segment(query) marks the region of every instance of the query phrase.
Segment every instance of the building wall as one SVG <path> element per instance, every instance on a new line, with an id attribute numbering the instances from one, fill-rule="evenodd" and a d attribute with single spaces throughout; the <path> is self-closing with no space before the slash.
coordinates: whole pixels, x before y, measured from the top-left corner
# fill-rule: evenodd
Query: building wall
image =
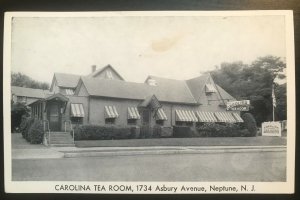
<path id="1" fill-rule="evenodd" d="M 82 124 L 105 125 L 105 106 L 115 106 L 119 115 L 116 119 L 114 125 L 119 126 L 128 126 L 127 120 L 128 118 L 128 107 L 137 107 L 143 101 L 139 100 L 132 100 L 109 98 L 99 97 L 77 96 L 68 96 L 69 100 L 66 106 L 65 112 L 60 115 L 62 115 L 61 122 L 61 130 L 64 130 L 65 126 L 64 122 L 71 119 L 71 103 L 82 103 L 84 111 L 84 116 L 82 120 Z M 170 103 L 160 102 L 165 113 L 168 119 L 164 122 L 163 126 L 167 127 L 174 126 L 176 122 L 175 111 L 178 110 L 188 110 L 193 111 L 200 110 L 198 111 L 224 112 L 227 110 L 223 107 L 220 107 L 218 103 L 207 105 L 186 105 L 175 103 Z M 153 112 L 152 111 L 150 125 L 153 126 L 156 124 L 156 120 Z M 138 119 L 136 125 L 141 127 L 141 119 Z M 43 119 L 47 119 L 46 113 L 43 108 Z M 38 105 L 37 103 L 33 105 Z M 74 125 L 76 123 L 71 123 Z M 67 125 L 67 130 L 69 127 Z"/>
<path id="2" fill-rule="evenodd" d="M 88 97 L 70 96 L 68 96 L 69 100 L 66 106 L 65 112 L 62 115 L 62 130 L 64 130 L 64 122 L 68 120 L 71 120 L 71 104 L 74 103 L 82 103 L 84 111 L 83 124 L 88 124 L 88 117 L 89 111 L 88 104 L 89 106 L 88 100 L 89 102 Z M 74 122 L 73 124 L 75 124 Z"/>
<path id="3" fill-rule="evenodd" d="M 101 125 L 105 125 L 105 119 L 104 115 L 105 111 L 105 106 L 115 106 L 119 115 L 119 116 L 115 121 L 115 125 L 122 125 L 120 126 L 128 125 L 127 122 L 128 115 L 127 111 L 128 107 L 136 107 L 143 101 L 135 100 L 116 99 L 110 98 L 92 97 L 90 100 L 90 113 L 89 124 Z M 167 103 L 161 102 L 162 107 L 168 119 L 164 122 L 164 126 L 171 126 L 175 125 L 175 110 L 189 110 L 193 111 L 197 110 L 206 111 L 226 111 L 225 108 L 220 107 L 216 103 L 213 105 L 205 106 L 205 110 L 202 110 L 201 106 L 195 105 L 187 105 L 172 103 Z M 151 126 L 154 126 L 156 124 L 156 120 L 154 117 L 155 113 L 153 111 L 151 114 Z M 141 125 L 141 120 L 137 120 L 137 125 Z"/>
<path id="4" fill-rule="evenodd" d="M 135 100 L 125 100 L 119 99 L 107 98 L 91 97 L 90 100 L 90 111 L 91 109 L 89 122 L 90 124 L 101 125 L 105 125 L 105 119 L 104 115 L 105 111 L 105 106 L 115 106 L 120 117 L 116 118 L 115 125 L 119 125 L 123 126 L 127 125 L 127 121 L 128 113 L 127 114 L 128 107 L 137 107 L 138 105 L 141 101 Z M 141 121 L 142 120 L 138 120 L 136 125 L 140 125 Z"/>
<path id="5" fill-rule="evenodd" d="M 168 119 L 164 122 L 164 126 L 174 126 L 175 124 L 175 110 L 196 110 L 194 109 L 198 106 L 190 105 L 177 104 L 171 103 L 161 103 L 163 109 Z M 155 125 L 155 120 L 153 120 L 152 123 L 152 125 Z"/>

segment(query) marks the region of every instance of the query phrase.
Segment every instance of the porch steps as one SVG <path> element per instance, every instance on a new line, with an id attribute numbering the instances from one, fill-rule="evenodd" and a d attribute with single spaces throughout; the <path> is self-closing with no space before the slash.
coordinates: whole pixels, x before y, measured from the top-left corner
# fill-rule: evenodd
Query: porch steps
<path id="1" fill-rule="evenodd" d="M 50 146 L 59 147 L 72 147 L 76 145 L 73 143 L 73 139 L 69 132 L 51 132 L 50 139 Z"/>

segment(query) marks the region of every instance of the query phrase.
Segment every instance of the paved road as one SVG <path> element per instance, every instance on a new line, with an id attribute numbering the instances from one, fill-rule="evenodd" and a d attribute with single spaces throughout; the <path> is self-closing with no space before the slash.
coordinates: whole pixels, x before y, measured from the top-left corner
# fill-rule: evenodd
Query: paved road
<path id="1" fill-rule="evenodd" d="M 185 154 L 163 155 L 116 156 L 110 157 L 90 157 L 70 158 L 48 159 L 17 159 L 12 161 L 12 179 L 15 181 L 34 181 L 38 180 L 47 181 L 285 181 L 286 177 L 286 152 L 249 152 L 245 153 L 227 153 L 205 154 Z"/>

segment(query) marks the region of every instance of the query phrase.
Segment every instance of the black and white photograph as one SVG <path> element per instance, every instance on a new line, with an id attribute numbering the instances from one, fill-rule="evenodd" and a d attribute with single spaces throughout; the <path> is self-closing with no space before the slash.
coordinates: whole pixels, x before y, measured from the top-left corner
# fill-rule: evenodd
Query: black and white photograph
<path id="1" fill-rule="evenodd" d="M 4 35 L 4 110 L 5 192 L 12 193 L 155 193 L 161 194 L 204 193 L 294 193 L 295 147 L 295 80 L 293 12 L 288 10 L 262 11 L 202 11 L 60 12 L 5 12 Z"/>

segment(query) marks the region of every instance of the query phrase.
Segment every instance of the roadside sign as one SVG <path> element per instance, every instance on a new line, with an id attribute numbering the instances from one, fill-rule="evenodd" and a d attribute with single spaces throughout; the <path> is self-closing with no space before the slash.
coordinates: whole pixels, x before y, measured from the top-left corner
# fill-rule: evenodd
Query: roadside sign
<path id="1" fill-rule="evenodd" d="M 250 100 L 242 100 L 240 101 L 231 101 L 227 102 L 226 106 L 226 110 L 231 111 L 249 111 L 250 104 Z"/>
<path id="2" fill-rule="evenodd" d="M 277 136 L 281 137 L 281 123 L 279 122 L 265 122 L 263 123 L 262 124 L 262 136 Z"/>

